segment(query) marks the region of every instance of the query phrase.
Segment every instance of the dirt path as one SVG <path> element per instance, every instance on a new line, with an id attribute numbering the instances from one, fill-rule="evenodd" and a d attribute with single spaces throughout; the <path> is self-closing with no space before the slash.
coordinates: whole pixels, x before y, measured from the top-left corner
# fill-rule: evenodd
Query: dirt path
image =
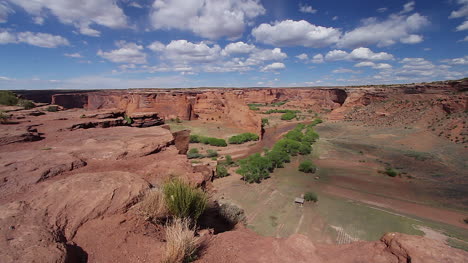
<path id="1" fill-rule="evenodd" d="M 467 215 L 462 213 L 418 204 L 401 200 L 391 199 L 387 197 L 383 197 L 376 195 L 356 191 L 349 189 L 342 188 L 338 186 L 330 185 L 323 185 L 322 191 L 328 194 L 357 201 L 371 205 L 389 209 L 402 213 L 432 220 L 452 225 L 466 229 L 468 229 L 468 225 L 463 222 L 463 219 L 467 217 Z"/>

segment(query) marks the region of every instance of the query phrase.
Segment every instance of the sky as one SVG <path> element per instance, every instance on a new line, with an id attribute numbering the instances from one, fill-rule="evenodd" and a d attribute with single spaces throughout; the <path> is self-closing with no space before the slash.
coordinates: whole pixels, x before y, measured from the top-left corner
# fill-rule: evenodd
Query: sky
<path id="1" fill-rule="evenodd" d="M 0 0 L 0 89 L 115 89 L 140 88 L 234 87 L 348 86 L 378 84 L 428 82 L 468 77 L 468 0 L 362 0 L 358 1 L 340 0 L 67 0 Z"/>

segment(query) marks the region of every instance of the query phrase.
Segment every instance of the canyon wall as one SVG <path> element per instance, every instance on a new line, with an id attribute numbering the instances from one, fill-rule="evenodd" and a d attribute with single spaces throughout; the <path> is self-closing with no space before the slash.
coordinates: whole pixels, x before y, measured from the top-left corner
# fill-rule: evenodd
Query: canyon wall
<path id="1" fill-rule="evenodd" d="M 429 130 L 454 142 L 465 142 L 468 132 L 463 122 L 468 108 L 468 99 L 466 95 L 468 80 L 401 85 L 371 86 L 328 88 L 255 88 L 234 89 L 230 88 L 216 89 L 190 89 L 172 90 L 168 89 L 128 90 L 112 90 L 83 93 L 75 93 L 57 94 L 52 96 L 52 103 L 60 105 L 66 108 L 85 108 L 90 110 L 107 109 L 115 109 L 124 110 L 128 114 L 147 112 L 157 113 L 162 119 L 202 120 L 208 122 L 213 122 L 228 126 L 234 126 L 262 135 L 261 119 L 262 115 L 250 110 L 246 104 L 250 103 L 269 104 L 277 102 L 287 102 L 282 108 L 287 109 L 296 109 L 321 113 L 329 120 L 363 121 L 370 125 L 420 124 Z"/>

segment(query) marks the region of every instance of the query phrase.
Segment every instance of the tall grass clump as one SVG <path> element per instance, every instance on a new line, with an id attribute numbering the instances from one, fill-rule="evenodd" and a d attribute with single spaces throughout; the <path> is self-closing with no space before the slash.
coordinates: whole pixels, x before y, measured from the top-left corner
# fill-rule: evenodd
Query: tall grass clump
<path id="1" fill-rule="evenodd" d="M 139 209 L 140 213 L 149 218 L 156 221 L 164 218 L 168 216 L 168 210 L 164 196 L 163 192 L 158 189 L 150 189 L 146 194 L 144 198 L 140 203 Z"/>
<path id="2" fill-rule="evenodd" d="M 207 197 L 205 193 L 201 190 L 193 188 L 188 184 L 184 182 L 179 179 L 173 179 L 163 185 L 163 190 L 165 202 L 169 212 L 174 216 L 178 218 L 192 218 L 195 222 L 204 211 L 206 207 L 207 201 Z"/>
<path id="3" fill-rule="evenodd" d="M 188 218 L 179 219 L 174 220 L 171 224 L 166 226 L 166 242 L 165 253 L 161 262 L 164 263 L 176 263 L 189 262 L 195 259 L 197 250 L 199 246 L 198 238 L 194 236 L 196 231 L 191 228 L 191 222 Z"/>

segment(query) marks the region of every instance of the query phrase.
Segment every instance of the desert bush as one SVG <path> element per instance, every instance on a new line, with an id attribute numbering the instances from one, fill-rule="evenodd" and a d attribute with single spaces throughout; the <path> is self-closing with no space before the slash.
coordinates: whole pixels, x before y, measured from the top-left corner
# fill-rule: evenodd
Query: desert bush
<path id="1" fill-rule="evenodd" d="M 269 110 L 263 113 L 266 113 L 264 114 L 279 113 L 286 113 L 290 112 L 295 113 L 301 113 L 301 111 L 297 110 L 281 109 L 271 109 Z"/>
<path id="2" fill-rule="evenodd" d="M 298 170 L 305 173 L 314 173 L 316 170 L 316 166 L 309 160 L 307 160 L 299 164 Z"/>
<path id="3" fill-rule="evenodd" d="M 314 131 L 311 127 L 307 127 L 305 134 L 303 138 L 303 141 L 311 144 L 315 142 L 319 137 L 319 134 Z"/>
<path id="4" fill-rule="evenodd" d="M 249 105 L 249 109 L 252 110 L 256 111 L 260 110 L 260 108 L 256 106 L 252 105 Z"/>
<path id="5" fill-rule="evenodd" d="M 9 117 L 10 116 L 5 113 L 6 112 L 0 111 L 0 123 L 6 123 L 8 121 Z"/>
<path id="6" fill-rule="evenodd" d="M 17 105 L 21 107 L 22 107 L 27 110 L 30 109 L 34 108 L 35 106 L 35 105 L 31 100 L 19 99 Z"/>
<path id="7" fill-rule="evenodd" d="M 14 93 L 10 91 L 1 91 L 0 89 L 0 105 L 4 105 L 11 106 L 17 105 L 18 101 L 18 99 Z"/>
<path id="8" fill-rule="evenodd" d="M 299 149 L 299 154 L 304 155 L 310 154 L 312 152 L 312 148 L 310 144 L 311 143 L 306 142 L 302 142 Z"/>
<path id="9" fill-rule="evenodd" d="M 208 149 L 206 152 L 207 152 L 207 155 L 206 156 L 210 158 L 215 157 L 219 156 L 218 155 L 218 152 L 215 150 Z"/>
<path id="10" fill-rule="evenodd" d="M 226 155 L 225 158 L 225 164 L 228 166 L 230 166 L 234 164 L 235 163 L 230 155 Z"/>
<path id="11" fill-rule="evenodd" d="M 317 202 L 318 200 L 318 199 L 317 195 L 313 192 L 306 192 L 304 195 L 304 200 L 306 201 L 310 201 Z"/>
<path id="12" fill-rule="evenodd" d="M 397 171 L 396 171 L 393 169 L 389 167 L 385 169 L 384 173 L 391 177 L 396 177 L 398 175 Z"/>
<path id="13" fill-rule="evenodd" d="M 198 239 L 195 235 L 195 230 L 191 229 L 191 223 L 189 219 L 186 218 L 182 219 L 177 219 L 173 221 L 170 225 L 166 225 L 165 229 L 166 235 L 166 242 L 165 253 L 162 260 L 163 263 L 176 263 L 189 262 L 195 259 L 196 254 L 199 244 Z"/>
<path id="14" fill-rule="evenodd" d="M 229 175 L 227 168 L 223 165 L 222 164 L 218 164 L 216 167 L 216 177 L 220 178 L 225 177 Z"/>
<path id="15" fill-rule="evenodd" d="M 261 119 L 262 123 L 262 127 L 266 127 L 264 126 L 269 125 L 269 121 L 268 118 L 263 118 Z"/>
<path id="16" fill-rule="evenodd" d="M 295 113 L 291 111 L 286 113 L 285 113 L 281 116 L 281 120 L 291 120 L 295 118 L 296 118 L 296 113 Z"/>
<path id="17" fill-rule="evenodd" d="M 46 111 L 51 112 L 57 112 L 58 110 L 58 106 L 52 105 L 50 107 L 49 105 L 46 109 Z"/>
<path id="18" fill-rule="evenodd" d="M 139 210 L 142 214 L 148 217 L 153 220 L 156 220 L 164 218 L 168 216 L 168 210 L 164 198 L 164 194 L 158 189 L 150 189 L 146 194 L 144 198 L 140 203 Z"/>
<path id="19" fill-rule="evenodd" d="M 259 136 L 257 134 L 251 133 L 244 133 L 237 135 L 233 136 L 228 139 L 229 144 L 241 144 L 250 141 L 255 141 L 259 140 Z"/>
<path id="20" fill-rule="evenodd" d="M 173 179 L 163 185 L 164 199 L 169 212 L 174 216 L 180 218 L 190 218 L 196 221 L 206 208 L 207 198 L 206 194 L 202 190 L 196 189 L 178 179 Z"/>
<path id="21" fill-rule="evenodd" d="M 317 125 L 324 122 L 322 121 L 324 120 L 319 119 L 321 118 L 316 118 L 310 125 L 311 127 L 312 125 L 312 127 Z"/>
<path id="22" fill-rule="evenodd" d="M 235 171 L 241 175 L 246 182 L 251 183 L 255 183 L 253 182 L 259 183 L 260 181 L 269 177 L 269 171 L 271 167 L 270 161 L 266 158 L 257 153 L 250 156 L 245 159 L 239 161 L 240 168 Z"/>
<path id="23" fill-rule="evenodd" d="M 203 136 L 199 135 L 191 135 L 190 138 L 190 143 L 199 143 L 208 144 L 212 146 L 225 147 L 227 146 L 227 144 L 225 140 L 216 138 Z"/>
<path id="24" fill-rule="evenodd" d="M 275 107 L 280 106 L 281 106 L 287 103 L 287 101 L 283 101 L 281 102 L 275 102 L 270 104 L 270 105 Z"/>
<path id="25" fill-rule="evenodd" d="M 195 159 L 204 158 L 204 155 L 200 154 L 198 149 L 196 148 L 191 148 L 187 153 L 187 158 L 190 159 Z"/>

